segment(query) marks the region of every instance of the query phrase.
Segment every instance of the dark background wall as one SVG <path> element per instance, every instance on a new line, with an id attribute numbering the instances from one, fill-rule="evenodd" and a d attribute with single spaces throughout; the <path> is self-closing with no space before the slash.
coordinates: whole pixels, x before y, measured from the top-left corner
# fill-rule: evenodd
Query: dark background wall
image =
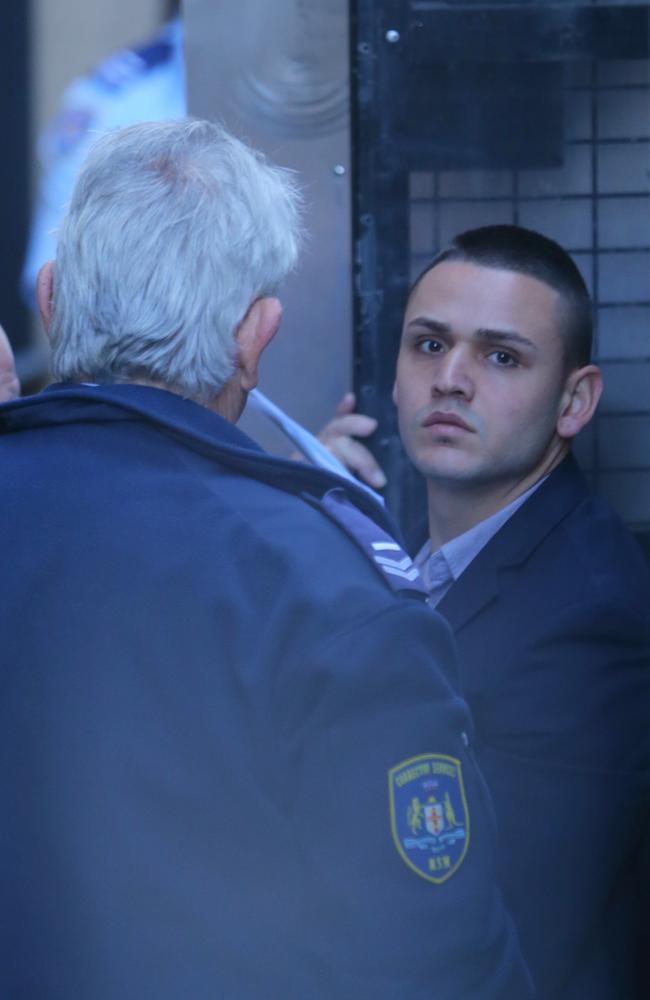
<path id="1" fill-rule="evenodd" d="M 29 0 L 21 2 L 7 2 L 0 4 L 0 121 L 2 125 L 2 154 L 0 158 L 0 292 L 0 320 L 18 352 L 27 346 L 29 325 L 27 311 L 19 298 L 18 281 L 26 238 L 29 210 L 30 171 L 29 166 L 30 75 L 29 62 L 29 31 L 31 7 Z"/>

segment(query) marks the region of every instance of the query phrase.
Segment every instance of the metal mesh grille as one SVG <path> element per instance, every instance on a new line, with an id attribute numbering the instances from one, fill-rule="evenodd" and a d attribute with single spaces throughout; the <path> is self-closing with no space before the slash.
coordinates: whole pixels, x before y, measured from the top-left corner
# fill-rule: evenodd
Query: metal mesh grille
<path id="1" fill-rule="evenodd" d="M 632 527 L 650 531 L 650 64 L 643 60 L 567 64 L 564 76 L 565 135 L 563 164 L 556 169 L 411 172 L 410 177 L 410 266 L 413 279 L 431 256 L 461 230 L 490 223 L 511 222 L 534 228 L 555 239 L 571 252 L 591 291 L 596 309 L 595 357 L 603 369 L 605 389 L 598 416 L 576 443 L 576 455 L 600 492 L 608 498 Z"/>

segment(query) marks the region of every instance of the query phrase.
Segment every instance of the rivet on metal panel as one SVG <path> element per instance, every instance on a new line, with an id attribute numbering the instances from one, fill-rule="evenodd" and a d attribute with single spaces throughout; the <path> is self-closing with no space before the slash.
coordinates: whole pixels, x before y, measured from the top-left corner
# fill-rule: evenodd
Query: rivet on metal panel
<path id="1" fill-rule="evenodd" d="M 340 164 L 336 164 L 333 168 L 333 173 L 337 176 L 342 176 L 346 174 L 346 169 L 344 165 Z"/>
<path id="2" fill-rule="evenodd" d="M 386 41 L 391 44 L 394 44 L 400 41 L 400 32 L 394 29 L 388 29 L 385 35 Z"/>

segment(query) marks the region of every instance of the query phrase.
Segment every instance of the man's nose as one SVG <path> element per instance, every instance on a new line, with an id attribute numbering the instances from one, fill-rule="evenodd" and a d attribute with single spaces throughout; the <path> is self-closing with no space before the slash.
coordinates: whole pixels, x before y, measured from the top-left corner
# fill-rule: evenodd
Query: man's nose
<path id="1" fill-rule="evenodd" d="M 461 348 L 456 347 L 444 354 L 435 367 L 435 371 L 432 383 L 432 395 L 460 395 L 467 399 L 471 399 L 474 393 L 474 376 L 472 371 L 471 360 L 466 351 Z"/>

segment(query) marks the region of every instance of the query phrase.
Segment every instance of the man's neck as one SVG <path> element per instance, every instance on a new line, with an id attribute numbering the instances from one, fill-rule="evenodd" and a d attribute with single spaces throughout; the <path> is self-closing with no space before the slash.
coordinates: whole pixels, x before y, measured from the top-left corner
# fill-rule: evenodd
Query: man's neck
<path id="1" fill-rule="evenodd" d="M 431 479 L 427 481 L 429 528 L 432 550 L 437 551 L 442 545 L 464 533 L 510 504 L 552 471 L 564 458 L 568 452 L 568 447 L 553 457 L 552 461 L 543 463 L 528 474 L 513 480 L 488 484 L 449 483 Z"/>
<path id="2" fill-rule="evenodd" d="M 227 383 L 218 394 L 209 400 L 195 399 L 191 401 L 203 406 L 232 423 L 236 424 L 244 408 L 246 396 L 234 386 Z M 164 390 L 185 398 L 189 398 L 184 392 L 172 385 L 168 385 L 154 380 L 133 380 L 132 384 L 141 385 Z"/>

